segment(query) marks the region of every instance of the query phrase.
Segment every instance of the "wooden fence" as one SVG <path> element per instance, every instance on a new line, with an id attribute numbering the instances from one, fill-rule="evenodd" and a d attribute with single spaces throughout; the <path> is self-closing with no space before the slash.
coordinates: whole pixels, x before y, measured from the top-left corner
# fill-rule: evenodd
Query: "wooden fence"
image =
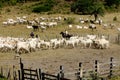
<path id="1" fill-rule="evenodd" d="M 70 80 L 65 78 L 64 78 L 62 70 L 62 66 L 60 66 L 60 73 L 56 74 L 58 75 L 53 74 L 49 74 L 44 72 L 41 72 L 41 69 L 39 69 L 39 73 L 37 69 L 33 70 L 34 69 L 24 69 L 24 66 L 20 58 L 20 66 L 21 70 L 18 70 L 19 76 L 19 80 Z"/>
<path id="2" fill-rule="evenodd" d="M 83 64 L 85 63 L 80 62 L 78 67 L 76 71 L 72 72 L 73 71 L 69 72 L 65 72 L 65 71 L 62 65 L 60 66 L 59 71 L 58 73 L 54 74 L 50 74 L 43 71 L 40 70 L 42 69 L 35 69 L 27 68 L 29 69 L 24 68 L 24 66 L 20 58 L 20 69 L 18 70 L 14 70 L 16 69 L 15 66 L 13 66 L 12 73 L 11 75 L 11 69 L 9 68 L 7 73 L 5 76 L 4 71 L 5 71 L 2 66 L 0 70 L 1 75 L 6 77 L 9 80 L 86 80 L 90 79 L 95 80 L 106 80 L 107 78 L 111 78 L 115 76 L 120 76 L 120 61 L 115 60 L 112 56 L 109 61 L 110 62 L 105 63 L 107 62 L 101 62 L 98 60 L 96 60 L 92 63 L 94 63 L 94 68 L 90 69 L 90 68 L 86 70 L 85 71 L 84 66 Z M 69 77 L 65 76 L 68 75 L 69 73 L 70 77 Z M 74 75 L 74 79 L 72 78 L 71 77 L 72 76 Z"/>
<path id="3" fill-rule="evenodd" d="M 39 77 L 37 69 L 34 70 L 30 68 L 31 69 L 25 69 L 21 59 L 20 57 L 20 69 L 22 70 L 18 70 L 19 78 L 19 80 L 39 80 Z"/>
<path id="4" fill-rule="evenodd" d="M 116 38 L 116 43 L 119 44 L 120 44 L 120 32 Z"/>
<path id="5" fill-rule="evenodd" d="M 18 80 L 17 74 L 18 74 L 16 70 L 16 68 L 14 64 L 12 67 L 11 67 L 7 65 L 8 66 L 4 65 L 6 66 L 1 66 L 0 69 L 0 77 L 1 77 L 5 78 L 4 77 L 8 80 Z"/>

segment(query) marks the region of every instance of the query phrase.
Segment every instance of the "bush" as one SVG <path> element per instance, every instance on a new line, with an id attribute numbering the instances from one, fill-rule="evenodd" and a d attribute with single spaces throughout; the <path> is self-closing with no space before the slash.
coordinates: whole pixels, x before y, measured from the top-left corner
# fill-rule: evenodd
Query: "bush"
<path id="1" fill-rule="evenodd" d="M 56 4 L 55 0 L 46 0 L 45 2 L 37 3 L 37 5 L 35 5 L 35 8 L 34 6 L 32 12 L 37 12 L 35 13 L 44 12 L 50 11 L 55 4 Z"/>
<path id="2" fill-rule="evenodd" d="M 6 12 L 10 12 L 12 11 L 8 8 L 7 7 Z"/>
<path id="3" fill-rule="evenodd" d="M 51 10 L 51 7 L 42 5 L 41 5 L 34 7 L 32 11 L 33 12 L 39 13 L 40 12 L 46 12 Z"/>
<path id="4" fill-rule="evenodd" d="M 17 4 L 17 0 L 10 0 L 10 4 L 12 5 L 16 5 Z"/>
<path id="5" fill-rule="evenodd" d="M 5 77 L 0 74 L 0 80 L 7 80 Z"/>
<path id="6" fill-rule="evenodd" d="M 117 17 L 115 17 L 117 16 L 113 17 L 113 21 L 117 21 Z"/>
<path id="7" fill-rule="evenodd" d="M 68 24 L 74 24 L 75 20 L 75 18 L 69 17 L 64 21 Z"/>

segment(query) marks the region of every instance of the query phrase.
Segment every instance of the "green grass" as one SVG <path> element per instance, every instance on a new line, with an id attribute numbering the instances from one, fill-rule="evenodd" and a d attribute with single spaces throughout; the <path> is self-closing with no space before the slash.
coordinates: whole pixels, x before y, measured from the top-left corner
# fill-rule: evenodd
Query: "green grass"
<path id="1" fill-rule="evenodd" d="M 114 77 L 111 79 L 109 80 L 120 80 L 120 76 L 116 76 L 118 77 Z"/>
<path id="2" fill-rule="evenodd" d="M 0 74 L 0 80 L 7 80 L 5 77 Z"/>
<path id="3" fill-rule="evenodd" d="M 0 78 L 0 80 L 8 80 L 5 78 Z"/>

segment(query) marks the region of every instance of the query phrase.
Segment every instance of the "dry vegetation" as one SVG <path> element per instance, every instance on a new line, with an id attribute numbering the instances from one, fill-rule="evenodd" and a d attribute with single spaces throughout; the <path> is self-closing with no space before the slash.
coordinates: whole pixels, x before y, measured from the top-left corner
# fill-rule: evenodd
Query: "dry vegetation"
<path id="1" fill-rule="evenodd" d="M 8 20 L 6 19 L 11 18 L 16 19 L 16 16 L 21 16 L 25 15 L 28 16 L 28 19 L 31 20 L 37 17 L 43 16 L 44 17 L 52 17 L 61 16 L 66 17 L 64 16 L 71 17 L 72 17 L 76 19 L 75 24 L 79 24 L 78 21 L 79 18 L 86 18 L 84 19 L 88 18 L 93 19 L 93 16 L 89 16 L 88 14 L 88 16 L 80 15 L 71 14 L 67 15 L 57 14 L 50 15 L 40 14 L 35 14 L 31 13 L 30 15 L 26 14 L 15 14 L 14 11 L 11 10 L 11 12 L 4 14 L 6 13 L 2 13 L 0 17 L 1 17 L 0 22 L 1 23 L 0 26 L 1 30 L 0 28 L 0 35 L 5 36 L 21 37 L 28 37 L 29 33 L 33 30 L 29 29 L 28 28 L 27 30 L 26 25 L 19 25 L 19 24 L 15 26 L 5 26 L 5 28 L 2 24 L 2 22 Z M 115 23 L 116 25 L 114 29 L 110 29 L 104 30 L 102 27 L 102 26 L 97 25 L 97 30 L 93 32 L 90 30 L 81 30 L 73 29 L 69 31 L 71 33 L 81 35 L 79 34 L 89 33 L 87 34 L 91 33 L 98 34 L 98 33 L 107 34 L 116 33 L 114 34 L 118 33 L 117 27 L 119 27 L 120 26 L 119 22 L 120 22 L 119 18 L 120 20 L 120 15 L 119 15 L 120 13 L 108 13 L 103 17 L 100 18 L 102 19 L 104 23 Z M 64 24 L 60 25 L 56 26 L 58 27 L 48 29 L 42 33 L 41 31 L 37 32 L 34 32 L 40 35 L 42 37 L 46 36 L 52 38 L 53 35 L 53 37 L 60 36 L 59 33 L 61 31 L 65 31 L 63 30 L 68 29 L 68 25 Z M 118 20 L 114 22 L 113 19 L 116 15 L 117 19 Z"/>

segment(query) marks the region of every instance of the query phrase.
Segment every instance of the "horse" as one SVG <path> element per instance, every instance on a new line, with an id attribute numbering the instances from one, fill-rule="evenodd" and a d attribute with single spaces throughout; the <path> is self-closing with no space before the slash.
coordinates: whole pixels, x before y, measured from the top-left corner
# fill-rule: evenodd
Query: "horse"
<path id="1" fill-rule="evenodd" d="M 32 27 L 34 31 L 39 30 L 39 26 L 35 25 L 32 26 Z"/>
<path id="2" fill-rule="evenodd" d="M 63 38 L 67 39 L 71 39 L 69 38 L 73 36 L 74 35 L 63 33 L 65 32 L 60 32 L 60 34 L 61 34 Z"/>

